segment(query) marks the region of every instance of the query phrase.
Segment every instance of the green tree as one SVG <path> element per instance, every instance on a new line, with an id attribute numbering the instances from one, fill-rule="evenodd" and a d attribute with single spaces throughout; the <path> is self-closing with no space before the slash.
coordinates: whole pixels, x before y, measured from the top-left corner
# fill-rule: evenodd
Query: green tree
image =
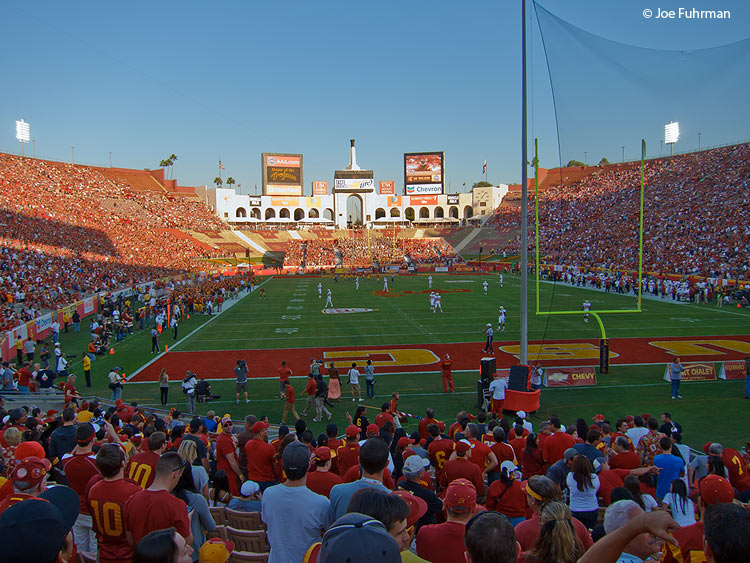
<path id="1" fill-rule="evenodd" d="M 230 187 L 235 184 L 236 184 L 236 182 L 233 177 L 229 177 L 226 181 L 226 184 Z"/>
<path id="2" fill-rule="evenodd" d="M 610 164 L 607 158 L 605 157 L 603 157 L 599 162 L 598 164 L 599 166 L 608 165 Z"/>
<path id="3" fill-rule="evenodd" d="M 577 167 L 584 166 L 586 165 L 582 162 L 577 160 L 570 160 L 566 166 L 569 167 Z"/>
<path id="4" fill-rule="evenodd" d="M 214 184 L 216 184 L 217 188 L 220 188 L 223 182 L 221 178 L 220 177 L 216 177 L 213 181 Z"/>
<path id="5" fill-rule="evenodd" d="M 178 158 L 173 152 L 168 159 L 170 168 L 170 176 L 173 180 L 173 167 L 175 162 Z"/>
<path id="6" fill-rule="evenodd" d="M 474 183 L 472 186 L 472 188 L 477 187 L 492 187 L 492 184 L 486 181 L 481 181 Z"/>

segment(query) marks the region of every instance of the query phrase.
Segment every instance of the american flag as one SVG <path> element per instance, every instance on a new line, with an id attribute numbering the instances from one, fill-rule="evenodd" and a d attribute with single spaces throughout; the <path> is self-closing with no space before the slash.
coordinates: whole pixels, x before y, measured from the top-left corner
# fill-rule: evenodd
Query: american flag
<path id="1" fill-rule="evenodd" d="M 220 170 L 225 170 L 225 168 L 222 163 L 220 159 L 219 162 L 219 166 Z"/>

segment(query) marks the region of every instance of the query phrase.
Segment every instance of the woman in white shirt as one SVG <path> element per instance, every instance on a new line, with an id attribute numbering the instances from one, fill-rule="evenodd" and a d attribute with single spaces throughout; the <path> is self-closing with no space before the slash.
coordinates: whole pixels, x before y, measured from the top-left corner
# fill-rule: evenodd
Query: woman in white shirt
<path id="1" fill-rule="evenodd" d="M 579 454 L 574 460 L 571 472 L 566 476 L 566 481 L 570 494 L 570 508 L 572 515 L 584 524 L 588 529 L 593 529 L 596 524 L 598 513 L 598 506 L 597 493 L 600 487 L 600 482 L 598 477 L 594 472 L 593 466 L 587 457 Z"/>
<path id="2" fill-rule="evenodd" d="M 640 505 L 645 512 L 649 512 L 659 509 L 659 505 L 652 495 L 643 493 L 641 492 L 640 481 L 635 475 L 628 475 L 624 480 L 624 488 L 628 490 L 631 494 L 636 503 Z"/>
<path id="3" fill-rule="evenodd" d="M 684 482 L 680 479 L 675 479 L 672 483 L 670 491 L 662 500 L 664 509 L 670 511 L 674 520 L 682 527 L 696 523 L 694 503 L 688 498 L 687 489 Z"/>

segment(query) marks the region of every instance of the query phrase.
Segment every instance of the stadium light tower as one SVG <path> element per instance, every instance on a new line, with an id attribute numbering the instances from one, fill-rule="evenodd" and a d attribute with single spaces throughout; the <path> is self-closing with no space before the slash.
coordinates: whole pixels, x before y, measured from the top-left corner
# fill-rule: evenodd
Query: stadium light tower
<path id="1" fill-rule="evenodd" d="M 21 143 L 22 153 L 22 158 L 24 155 L 24 144 L 30 142 L 30 125 L 22 119 L 20 121 L 16 121 L 16 136 L 17 140 Z"/>
<path id="2" fill-rule="evenodd" d="M 664 142 L 670 146 L 670 156 L 674 155 L 673 154 L 673 145 L 678 141 L 679 137 L 679 122 L 671 122 L 665 125 Z"/>

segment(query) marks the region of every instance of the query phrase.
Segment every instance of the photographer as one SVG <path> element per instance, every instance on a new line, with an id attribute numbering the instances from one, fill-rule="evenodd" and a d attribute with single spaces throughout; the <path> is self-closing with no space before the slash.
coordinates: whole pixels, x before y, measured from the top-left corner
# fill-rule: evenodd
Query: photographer
<path id="1" fill-rule="evenodd" d="M 248 369 L 246 360 L 242 359 L 237 360 L 237 365 L 234 369 L 236 380 L 236 404 L 239 404 L 240 392 L 244 393 L 245 402 L 249 403 L 246 385 L 247 385 L 247 379 Z"/>
<path id="2" fill-rule="evenodd" d="M 187 413 L 191 414 L 195 414 L 196 391 L 197 381 L 195 374 L 191 374 L 188 370 L 182 382 L 182 389 L 186 396 Z"/>
<path id="3" fill-rule="evenodd" d="M 117 366 L 114 366 L 108 375 L 109 384 L 108 385 L 112 392 L 111 395 L 111 400 L 116 400 L 121 398 L 122 394 L 122 386 L 123 378 L 120 374 L 121 368 Z"/>

